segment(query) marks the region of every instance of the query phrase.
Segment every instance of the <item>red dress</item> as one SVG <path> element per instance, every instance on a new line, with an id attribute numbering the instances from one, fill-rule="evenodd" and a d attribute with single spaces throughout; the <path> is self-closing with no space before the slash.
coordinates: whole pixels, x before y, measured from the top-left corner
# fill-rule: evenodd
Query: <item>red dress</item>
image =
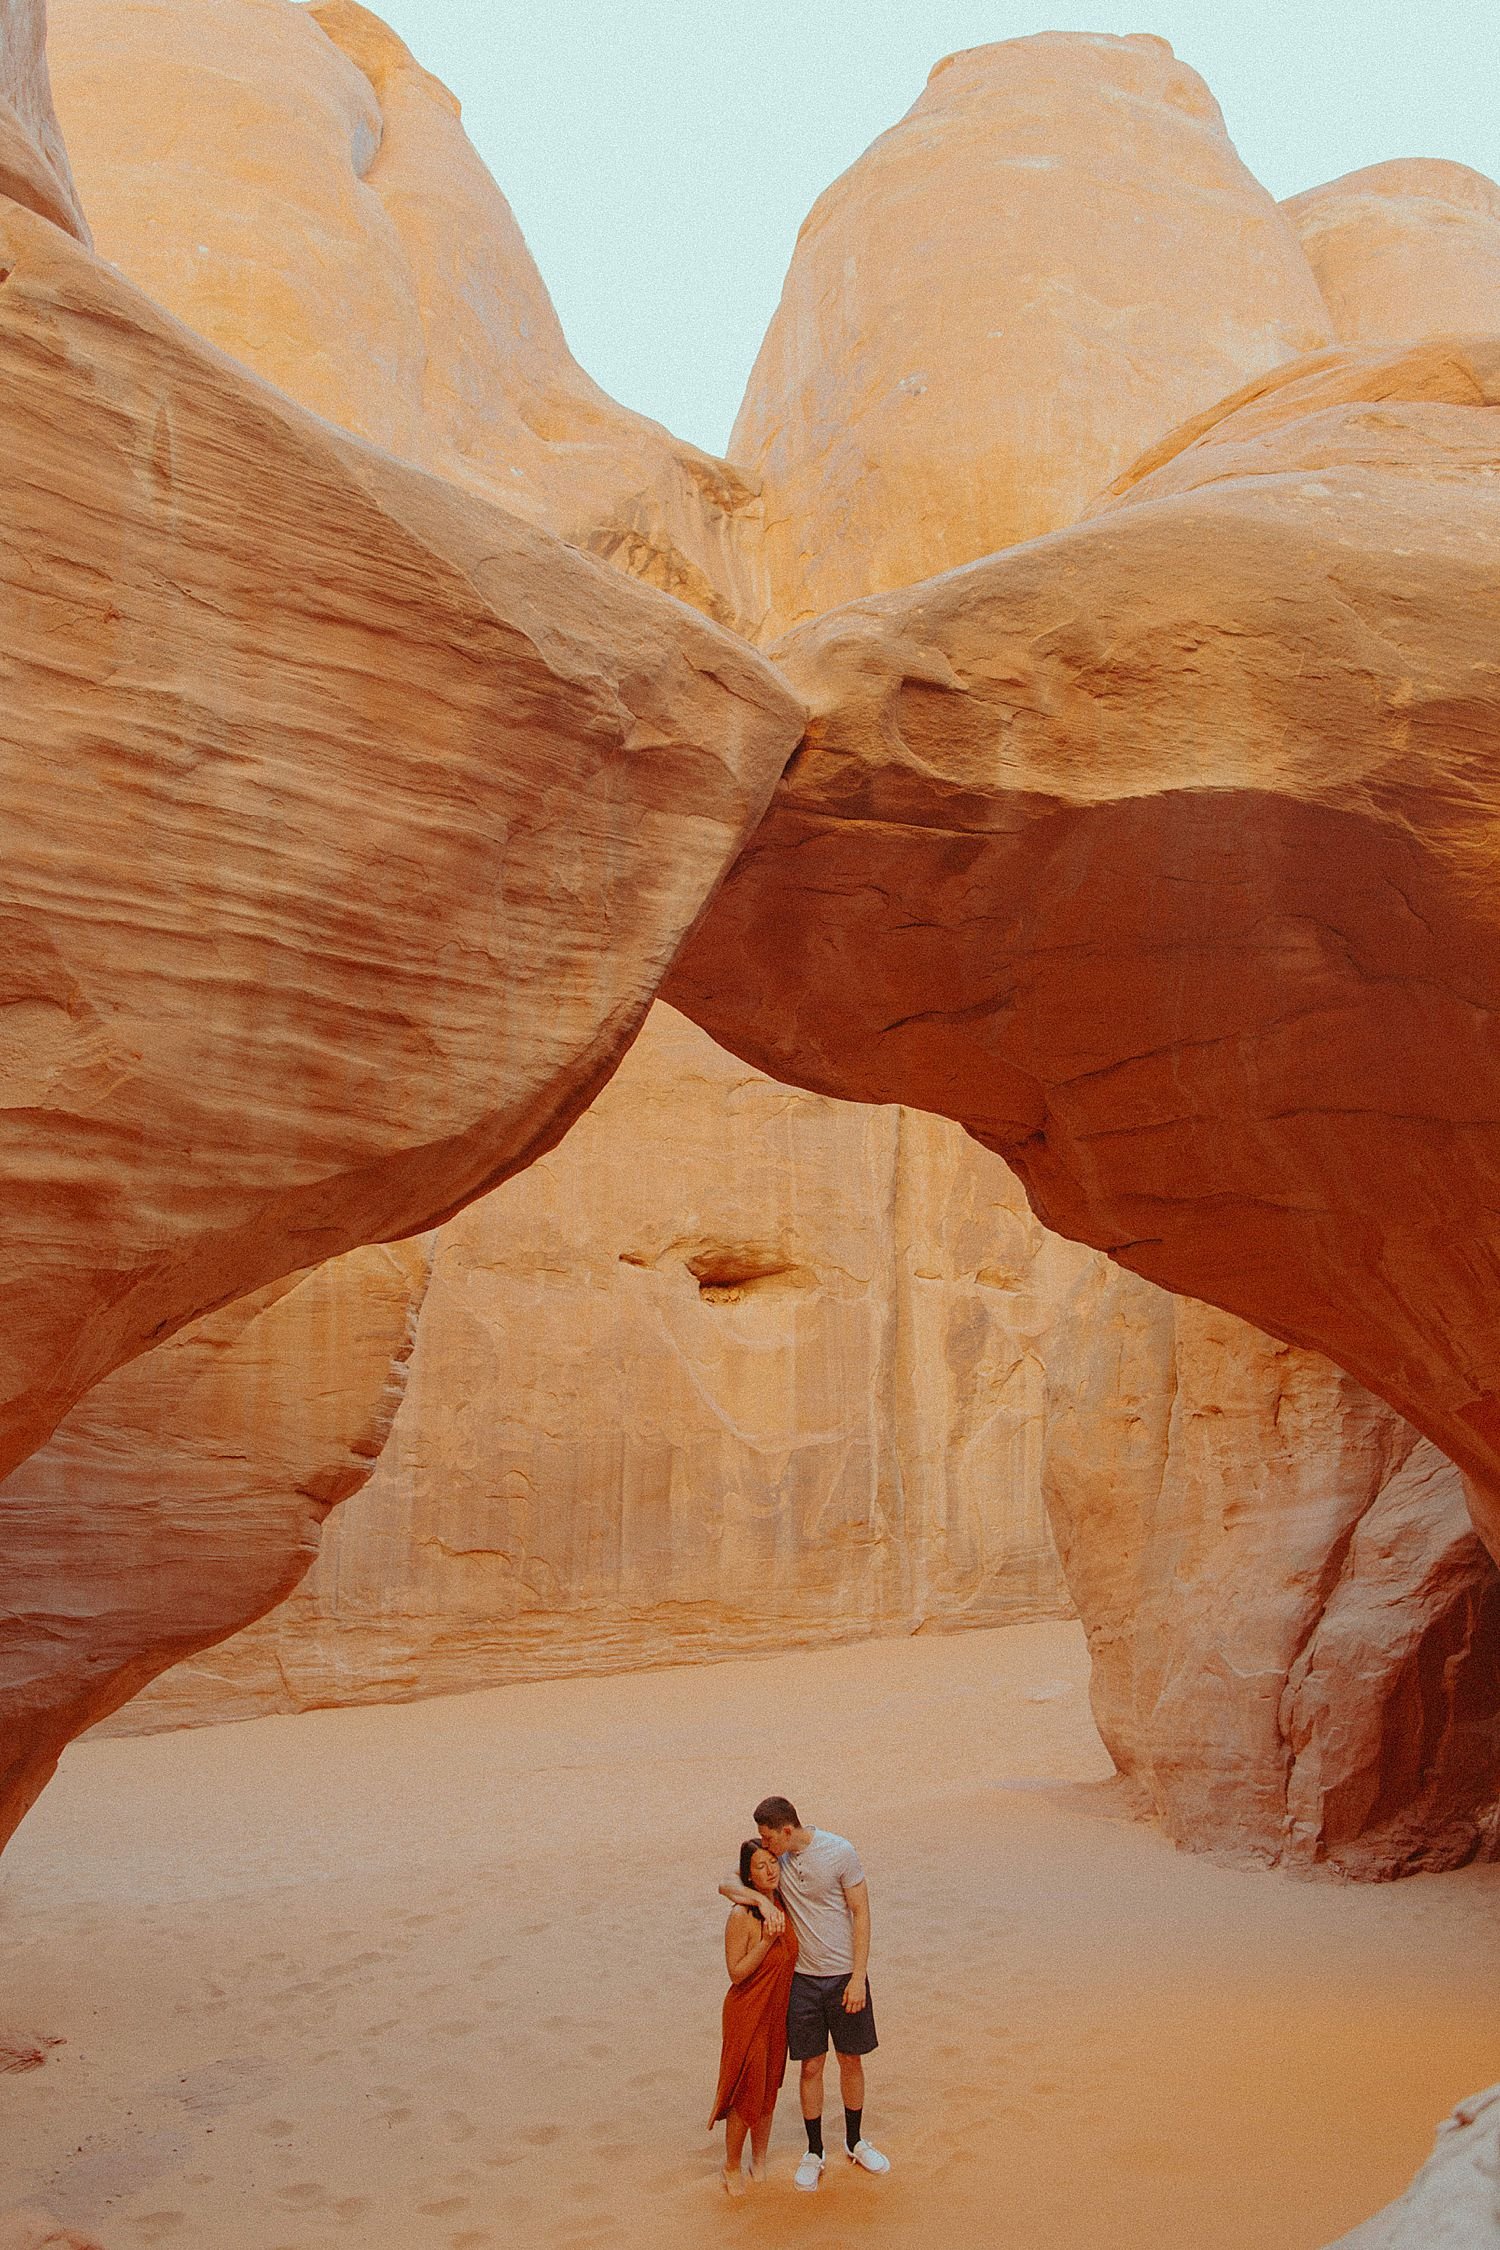
<path id="1" fill-rule="evenodd" d="M 719 2079 L 710 2128 L 733 2112 L 753 2128 L 773 2108 L 785 2074 L 787 2055 L 787 2006 L 797 1958 L 797 1939 L 789 1918 L 751 1975 L 740 1984 L 731 1984 L 723 2005 L 723 2038 Z"/>

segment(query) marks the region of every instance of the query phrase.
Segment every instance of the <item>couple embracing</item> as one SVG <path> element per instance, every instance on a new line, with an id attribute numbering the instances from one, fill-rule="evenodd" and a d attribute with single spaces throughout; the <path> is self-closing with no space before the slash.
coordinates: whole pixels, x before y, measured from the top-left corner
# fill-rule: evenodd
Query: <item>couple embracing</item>
<path id="1" fill-rule="evenodd" d="M 724 2002 L 721 2068 L 711 2125 L 727 2121 L 724 2187 L 734 2197 L 746 2192 L 741 2163 L 747 2135 L 752 2145 L 752 2180 L 763 2177 L 775 2105 L 789 2057 L 800 2064 L 800 2098 L 808 2146 L 796 2169 L 795 2186 L 809 2193 L 820 2188 L 826 2164 L 822 2129 L 824 2068 L 830 2038 L 837 2054 L 845 2115 L 845 2152 L 852 2165 L 872 2175 L 889 2172 L 889 2160 L 863 2137 L 864 2058 L 878 2046 L 866 1972 L 870 1941 L 869 1891 L 858 1856 L 848 1840 L 821 1829 L 804 1827 L 794 1806 L 783 1796 L 764 1799 L 753 1812 L 758 1835 L 741 1846 L 737 1875 L 719 1886 L 733 1903 L 724 1938 L 730 1989 Z"/>

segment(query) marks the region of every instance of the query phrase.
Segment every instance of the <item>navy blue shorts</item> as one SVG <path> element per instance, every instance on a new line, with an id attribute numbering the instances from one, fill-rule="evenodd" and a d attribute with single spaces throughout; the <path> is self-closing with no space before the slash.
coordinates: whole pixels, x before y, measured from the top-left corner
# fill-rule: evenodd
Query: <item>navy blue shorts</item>
<path id="1" fill-rule="evenodd" d="M 857 2013 L 850 2013 L 843 2007 L 843 1997 L 850 1975 L 824 1976 L 806 1975 L 799 1971 L 793 1975 L 788 2005 L 787 2028 L 789 2057 L 798 2063 L 825 2054 L 831 2037 L 836 2052 L 860 2056 L 875 2051 L 878 2041 L 868 1980 L 864 2005 Z"/>

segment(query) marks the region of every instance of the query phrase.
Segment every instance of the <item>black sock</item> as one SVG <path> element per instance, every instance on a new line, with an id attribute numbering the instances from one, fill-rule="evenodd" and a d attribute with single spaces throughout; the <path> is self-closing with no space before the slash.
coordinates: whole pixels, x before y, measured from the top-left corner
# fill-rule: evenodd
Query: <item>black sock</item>
<path id="1" fill-rule="evenodd" d="M 810 2153 L 822 2157 L 824 2153 L 822 2122 L 821 2116 L 817 2118 L 805 2118 L 804 2121 Z"/>
<path id="2" fill-rule="evenodd" d="M 861 2137 L 862 2119 L 862 2111 L 845 2108 L 846 2125 L 846 2145 L 852 2151 L 857 2145 Z"/>

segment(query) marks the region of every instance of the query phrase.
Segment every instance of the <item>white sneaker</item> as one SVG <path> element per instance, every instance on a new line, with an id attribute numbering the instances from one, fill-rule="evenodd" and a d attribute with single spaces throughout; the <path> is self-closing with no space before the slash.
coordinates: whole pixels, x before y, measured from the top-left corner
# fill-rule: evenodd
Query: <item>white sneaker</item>
<path id="1" fill-rule="evenodd" d="M 807 2192 L 815 2192 L 820 2186 L 825 2166 L 825 2157 L 807 2150 L 798 2164 L 794 2178 L 794 2184 L 797 2189 Z"/>
<path id="2" fill-rule="evenodd" d="M 869 2173 L 879 2175 L 887 2174 L 891 2168 L 890 2159 L 862 2137 L 853 2149 L 845 2149 L 850 2162 Z"/>

